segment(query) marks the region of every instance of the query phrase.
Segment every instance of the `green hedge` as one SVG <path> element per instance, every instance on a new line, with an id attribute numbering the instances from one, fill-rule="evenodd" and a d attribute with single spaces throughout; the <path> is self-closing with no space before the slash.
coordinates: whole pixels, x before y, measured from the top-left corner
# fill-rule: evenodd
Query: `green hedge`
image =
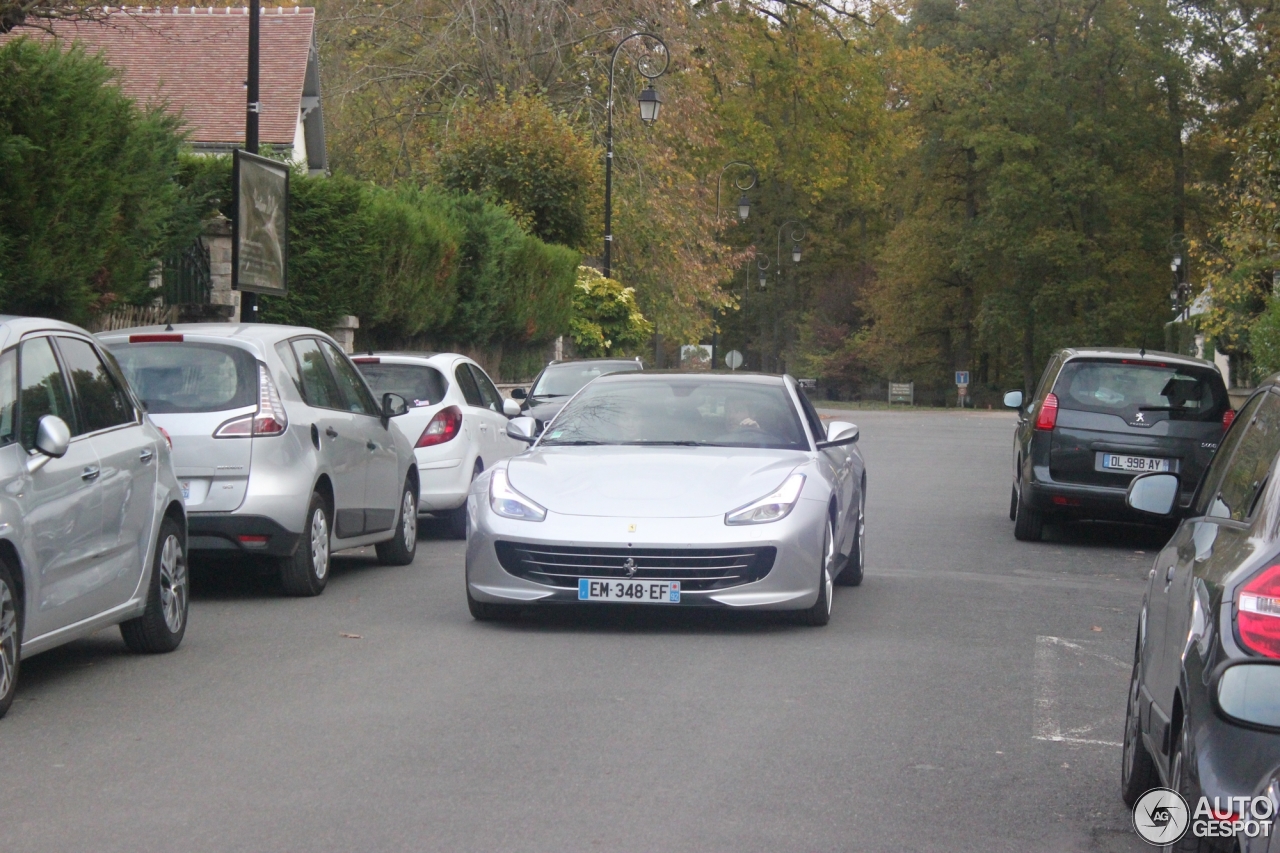
<path id="1" fill-rule="evenodd" d="M 547 244 L 526 233 L 504 209 L 472 195 L 454 195 L 436 189 L 404 187 L 393 190 L 341 176 L 325 178 L 294 174 L 290 178 L 288 295 L 261 298 L 263 320 L 330 329 L 340 316 L 352 314 L 361 320 L 360 340 L 370 346 L 402 345 L 477 348 L 520 346 L 549 340 L 568 331 L 579 254 L 565 247 Z M 185 161 L 182 176 L 188 196 L 230 215 L 231 173 L 229 158 L 190 158 Z"/>
<path id="2" fill-rule="evenodd" d="M 142 302 L 152 295 L 148 285 L 155 258 L 194 238 L 199 216 L 184 208 L 176 179 L 183 140 L 178 120 L 156 107 L 140 107 L 119 88 L 113 71 L 77 46 L 65 51 L 19 36 L 0 46 L 0 313 L 45 316 L 81 323 L 118 302 Z"/>

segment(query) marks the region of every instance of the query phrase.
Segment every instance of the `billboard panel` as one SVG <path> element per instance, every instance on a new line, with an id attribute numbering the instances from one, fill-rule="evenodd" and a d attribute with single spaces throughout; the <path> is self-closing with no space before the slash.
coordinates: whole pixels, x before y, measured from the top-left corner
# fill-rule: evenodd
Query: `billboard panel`
<path id="1" fill-rule="evenodd" d="M 288 247 L 287 216 L 290 166 L 236 149 L 234 156 L 235 211 L 233 242 L 233 288 L 244 291 L 280 295 L 287 292 L 287 265 Z"/>

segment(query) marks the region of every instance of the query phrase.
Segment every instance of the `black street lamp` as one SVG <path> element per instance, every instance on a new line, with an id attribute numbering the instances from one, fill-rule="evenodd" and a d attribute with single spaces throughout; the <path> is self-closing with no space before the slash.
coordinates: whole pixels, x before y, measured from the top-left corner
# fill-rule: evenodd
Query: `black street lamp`
<path id="1" fill-rule="evenodd" d="M 805 238 L 806 233 L 801 222 L 794 220 L 788 220 L 779 226 L 777 234 L 776 256 L 777 260 L 777 274 L 780 281 L 782 276 L 781 253 L 781 239 L 784 229 L 790 225 L 797 226 L 790 233 L 790 238 L 793 244 L 791 254 L 793 263 L 798 264 L 801 259 L 801 252 L 800 241 Z"/>
<path id="2" fill-rule="evenodd" d="M 721 214 L 721 196 L 722 180 L 726 171 L 734 166 L 738 166 L 750 169 L 750 181 L 744 184 L 742 179 L 735 179 L 734 184 L 742 192 L 737 207 L 740 221 L 744 221 L 749 217 L 750 200 L 746 193 L 756 185 L 758 180 L 758 173 L 754 166 L 743 161 L 735 161 L 728 163 L 723 167 L 717 179 L 716 208 L 716 215 L 715 222 L 718 231 Z M 717 365 L 718 342 L 718 321 L 719 315 L 718 306 L 713 306 L 713 316 L 712 369 Z"/>
<path id="3" fill-rule="evenodd" d="M 669 49 L 665 43 L 654 33 L 638 32 L 623 38 L 615 47 L 612 53 L 609 76 L 609 88 L 607 104 L 607 135 L 606 176 L 604 210 L 604 242 L 602 272 L 606 278 L 611 277 L 611 255 L 612 233 L 611 229 L 612 207 L 611 196 L 612 186 L 613 138 L 613 99 L 616 62 L 620 50 L 625 43 L 636 38 L 648 38 L 661 45 L 664 59 L 662 67 L 651 74 L 642 63 L 637 63 L 638 72 L 650 81 L 648 87 L 642 91 L 638 98 L 641 120 L 650 126 L 658 118 L 662 101 L 652 82 L 666 71 L 670 61 Z"/>

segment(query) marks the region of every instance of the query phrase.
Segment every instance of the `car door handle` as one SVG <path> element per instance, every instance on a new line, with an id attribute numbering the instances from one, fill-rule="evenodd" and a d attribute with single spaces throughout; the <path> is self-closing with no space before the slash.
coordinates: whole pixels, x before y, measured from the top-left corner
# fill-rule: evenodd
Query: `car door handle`
<path id="1" fill-rule="evenodd" d="M 150 448 L 143 448 L 140 453 L 139 457 L 141 462 L 145 464 L 150 462 L 154 457 L 154 451 Z"/>
<path id="2" fill-rule="evenodd" d="M 332 426 L 328 426 L 325 430 L 326 435 L 331 438 L 335 438 L 338 437 L 338 433 Z"/>
<path id="3" fill-rule="evenodd" d="M 1171 565 L 1166 569 L 1165 580 L 1165 587 L 1168 588 L 1174 578 L 1175 572 L 1175 565 Z"/>
<path id="4" fill-rule="evenodd" d="M 100 469 L 95 466 L 87 466 L 82 470 L 81 479 L 85 481 L 94 481 L 100 474 Z"/>

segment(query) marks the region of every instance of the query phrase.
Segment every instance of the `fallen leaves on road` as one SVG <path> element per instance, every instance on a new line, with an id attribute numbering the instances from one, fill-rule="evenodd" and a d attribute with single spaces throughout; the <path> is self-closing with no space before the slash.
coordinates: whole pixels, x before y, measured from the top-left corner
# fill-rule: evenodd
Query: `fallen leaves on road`
<path id="1" fill-rule="evenodd" d="M 352 639 L 363 639 L 362 635 L 344 632 L 339 632 L 339 636 L 343 638 Z"/>

